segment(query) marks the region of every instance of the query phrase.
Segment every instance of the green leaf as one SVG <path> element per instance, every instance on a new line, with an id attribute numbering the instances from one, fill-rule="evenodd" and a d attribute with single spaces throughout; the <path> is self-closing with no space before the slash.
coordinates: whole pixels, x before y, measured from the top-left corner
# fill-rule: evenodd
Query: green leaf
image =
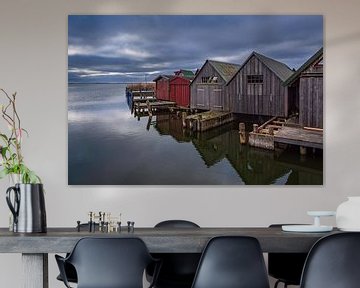
<path id="1" fill-rule="evenodd" d="M 25 132 L 27 137 L 29 137 L 29 134 L 27 130 L 23 128 L 20 129 Z"/>
<path id="2" fill-rule="evenodd" d="M 8 137 L 4 134 L 0 133 L 0 137 L 2 138 L 4 142 L 8 142 Z"/>
<path id="3" fill-rule="evenodd" d="M 1 150 L 1 154 L 3 158 L 6 158 L 6 154 L 8 150 L 8 147 L 2 147 Z"/>
<path id="4" fill-rule="evenodd" d="M 0 173 L 0 179 L 1 179 L 7 176 L 9 173 L 8 169 L 4 168 L 6 169 L 1 170 Z"/>

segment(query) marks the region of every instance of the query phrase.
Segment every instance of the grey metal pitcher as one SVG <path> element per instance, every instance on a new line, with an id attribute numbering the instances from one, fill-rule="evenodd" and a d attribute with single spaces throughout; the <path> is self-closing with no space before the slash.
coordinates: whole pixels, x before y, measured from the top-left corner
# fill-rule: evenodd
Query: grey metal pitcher
<path id="1" fill-rule="evenodd" d="M 14 218 L 13 225 L 13 232 L 32 233 L 38 233 L 47 232 L 45 203 L 44 193 L 42 184 L 15 184 L 15 186 L 8 188 L 6 192 L 6 200 L 9 207 L 12 213 Z M 15 194 L 11 197 L 12 192 Z"/>

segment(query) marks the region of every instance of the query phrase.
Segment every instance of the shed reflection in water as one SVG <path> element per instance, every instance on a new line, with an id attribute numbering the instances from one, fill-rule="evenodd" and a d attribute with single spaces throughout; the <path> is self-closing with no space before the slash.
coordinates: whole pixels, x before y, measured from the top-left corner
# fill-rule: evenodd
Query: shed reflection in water
<path id="1" fill-rule="evenodd" d="M 321 185 L 323 181 L 322 164 L 322 157 L 309 155 L 305 156 L 301 156 L 296 149 L 271 151 L 252 147 L 245 145 L 241 145 L 239 140 L 238 123 L 232 123 L 203 132 L 193 132 L 183 129 L 181 119 L 175 115 L 157 115 L 155 129 L 162 135 L 171 135 L 177 142 L 191 142 L 198 152 L 206 166 L 210 167 L 226 158 L 245 184 L 254 185 L 281 184 L 296 185 L 296 184 Z"/>
<path id="2" fill-rule="evenodd" d="M 174 114 L 154 115 L 150 122 L 148 117 L 135 118 L 131 113 L 131 104 L 125 96 L 125 84 L 89 84 L 77 85 L 69 84 L 68 111 L 68 181 L 70 185 L 217 185 L 242 185 L 247 184 L 254 185 L 283 184 L 317 185 L 323 183 L 323 158 L 321 154 L 315 156 L 310 153 L 304 157 L 300 156 L 298 150 L 270 151 L 250 147 L 239 143 L 238 123 L 230 124 L 197 134 L 182 128 L 182 119 Z"/>

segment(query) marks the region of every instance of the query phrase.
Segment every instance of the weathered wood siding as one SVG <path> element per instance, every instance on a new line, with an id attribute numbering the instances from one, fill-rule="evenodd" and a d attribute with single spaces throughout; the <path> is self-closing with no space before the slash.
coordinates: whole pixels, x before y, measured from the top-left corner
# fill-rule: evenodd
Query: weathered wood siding
<path id="1" fill-rule="evenodd" d="M 190 105 L 190 80 L 182 77 L 175 77 L 170 81 L 170 85 L 169 87 L 170 91 L 169 93 L 170 97 L 170 101 L 175 101 L 178 106 L 189 107 Z"/>
<path id="2" fill-rule="evenodd" d="M 226 92 L 225 80 L 221 77 L 219 73 L 207 62 L 205 65 L 199 73 L 200 73 L 192 83 L 190 87 L 191 95 L 190 107 L 192 108 L 208 110 L 225 111 L 229 111 L 230 109 L 228 94 Z M 218 83 L 202 83 L 202 77 L 212 77 L 214 76 L 218 77 Z"/>
<path id="3" fill-rule="evenodd" d="M 160 79 L 156 81 L 156 95 L 157 99 L 162 100 L 169 100 L 169 79 L 165 78 L 160 78 Z"/>
<path id="4" fill-rule="evenodd" d="M 299 92 L 299 120 L 300 124 L 304 126 L 311 127 L 323 128 L 323 76 L 322 72 L 320 73 L 313 73 L 309 74 L 305 73 L 300 77 Z"/>
<path id="5" fill-rule="evenodd" d="M 235 113 L 239 113 L 255 115 L 274 116 L 287 116 L 288 108 L 287 89 L 282 85 L 282 81 L 268 68 L 254 56 L 249 59 L 249 60 L 235 76 L 227 86 L 229 99 L 231 99 L 230 110 Z M 247 75 L 263 75 L 263 84 L 247 84 Z"/>

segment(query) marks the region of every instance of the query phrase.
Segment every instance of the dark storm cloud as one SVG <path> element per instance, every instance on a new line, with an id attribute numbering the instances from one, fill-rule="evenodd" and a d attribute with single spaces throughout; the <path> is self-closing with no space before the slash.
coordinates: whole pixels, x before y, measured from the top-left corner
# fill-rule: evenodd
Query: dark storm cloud
<path id="1" fill-rule="evenodd" d="M 122 82 L 150 80 L 161 74 L 168 74 L 181 68 L 194 70 L 201 67 L 206 59 L 212 59 L 241 64 L 253 50 L 283 62 L 292 68 L 297 68 L 323 45 L 323 16 L 77 16 L 69 16 L 69 82 Z"/>

